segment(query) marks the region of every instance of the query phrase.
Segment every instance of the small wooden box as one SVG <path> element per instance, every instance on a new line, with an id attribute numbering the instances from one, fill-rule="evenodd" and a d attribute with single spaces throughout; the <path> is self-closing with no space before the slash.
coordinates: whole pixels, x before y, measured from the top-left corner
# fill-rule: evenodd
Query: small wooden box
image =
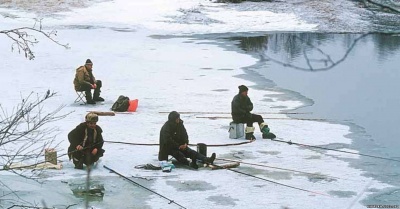
<path id="1" fill-rule="evenodd" d="M 53 148 L 46 148 L 45 151 L 45 161 L 51 163 L 55 165 L 57 165 L 57 153 L 55 149 Z"/>

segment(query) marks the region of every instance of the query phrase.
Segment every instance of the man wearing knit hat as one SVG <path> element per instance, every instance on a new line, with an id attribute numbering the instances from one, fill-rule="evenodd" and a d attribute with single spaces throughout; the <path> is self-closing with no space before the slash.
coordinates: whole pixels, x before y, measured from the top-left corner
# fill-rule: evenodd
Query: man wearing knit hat
<path id="1" fill-rule="evenodd" d="M 180 114 L 175 111 L 171 111 L 168 116 L 168 120 L 162 127 L 160 133 L 160 144 L 158 157 L 159 161 L 168 161 L 168 155 L 172 155 L 176 160 L 185 165 L 187 165 L 195 169 L 198 169 L 197 163 L 197 159 L 207 164 L 213 164 L 217 154 L 213 153 L 209 158 L 193 150 L 188 147 L 189 141 L 187 132 L 183 124 L 183 120 L 180 119 Z M 191 159 L 190 164 L 187 158 Z"/>
<path id="2" fill-rule="evenodd" d="M 260 130 L 262 133 L 262 137 L 265 139 L 269 138 L 270 139 L 277 138 L 274 134 L 270 132 L 270 130 L 268 126 L 260 115 L 250 113 L 253 109 L 253 104 L 248 96 L 248 89 L 245 85 L 241 85 L 237 88 L 239 88 L 239 92 L 233 99 L 231 103 L 231 113 L 234 123 L 246 123 L 247 125 L 245 132 L 245 138 L 249 140 L 255 140 L 254 132 L 255 128 L 253 127 L 253 123 L 256 122 L 259 124 Z"/>
<path id="3" fill-rule="evenodd" d="M 77 68 L 75 78 L 73 83 L 76 91 L 85 91 L 86 98 L 87 104 L 96 104 L 96 101 L 104 101 L 104 100 L 100 95 L 100 88 L 102 87 L 102 83 L 101 80 L 96 80 L 92 72 L 93 62 L 89 59 L 87 59 L 84 66 L 79 66 L 81 67 Z M 94 89 L 93 99 L 92 97 L 91 89 Z"/>
<path id="4" fill-rule="evenodd" d="M 97 125 L 98 119 L 98 115 L 94 113 L 88 113 L 85 117 L 85 122 L 81 123 L 74 129 L 68 134 L 68 139 L 70 143 L 68 150 L 68 155 L 70 159 L 72 159 L 76 169 L 83 169 L 83 164 L 87 165 L 91 165 L 95 162 L 97 162 L 99 158 L 103 156 L 104 150 L 102 149 L 104 141 L 102 135 L 102 129 Z"/>

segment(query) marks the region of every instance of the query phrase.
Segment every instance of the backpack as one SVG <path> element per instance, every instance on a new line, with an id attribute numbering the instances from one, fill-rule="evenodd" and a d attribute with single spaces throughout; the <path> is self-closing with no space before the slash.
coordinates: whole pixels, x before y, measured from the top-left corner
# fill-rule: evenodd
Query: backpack
<path id="1" fill-rule="evenodd" d="M 120 95 L 116 102 L 113 104 L 111 110 L 117 112 L 124 112 L 128 110 L 129 106 L 129 97 L 128 97 L 121 95 Z"/>

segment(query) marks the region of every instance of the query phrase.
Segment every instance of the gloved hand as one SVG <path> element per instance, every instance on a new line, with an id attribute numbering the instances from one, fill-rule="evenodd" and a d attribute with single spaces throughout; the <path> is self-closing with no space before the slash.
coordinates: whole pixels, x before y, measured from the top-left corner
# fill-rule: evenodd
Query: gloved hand
<path id="1" fill-rule="evenodd" d="M 185 150 L 187 148 L 187 144 L 182 144 L 184 145 L 180 145 L 179 148 L 181 150 Z"/>

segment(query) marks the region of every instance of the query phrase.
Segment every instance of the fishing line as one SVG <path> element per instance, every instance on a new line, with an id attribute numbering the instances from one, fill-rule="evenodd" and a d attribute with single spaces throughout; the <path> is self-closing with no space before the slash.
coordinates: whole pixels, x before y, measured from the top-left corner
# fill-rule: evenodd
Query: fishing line
<path id="1" fill-rule="evenodd" d="M 350 154 L 363 156 L 380 159 L 388 160 L 393 161 L 400 162 L 400 160 L 399 160 L 388 158 L 377 156 L 365 154 L 363 154 L 347 151 L 334 149 L 330 148 L 326 148 L 317 146 L 309 145 L 298 143 L 292 142 L 291 140 L 287 141 L 275 139 L 270 139 L 273 141 L 279 142 L 286 143 L 290 145 L 294 144 L 294 145 L 310 147 L 315 148 L 327 150 L 339 152 L 346 153 Z"/>
<path id="2" fill-rule="evenodd" d="M 328 121 L 325 119 L 314 119 L 298 118 L 273 118 L 263 117 L 263 119 L 276 120 L 297 120 L 314 121 Z M 232 119 L 232 117 L 230 116 L 196 116 L 196 118 L 206 118 L 214 120 L 217 119 Z"/>
<path id="3" fill-rule="evenodd" d="M 231 114 L 231 112 L 200 112 L 202 111 L 198 112 L 189 112 L 191 111 L 181 112 L 181 111 L 178 113 L 183 114 Z M 287 113 L 271 112 L 261 112 L 257 113 L 253 113 L 256 114 L 311 114 L 310 112 L 306 112 L 302 113 L 298 112 Z M 167 114 L 165 113 L 169 113 L 171 112 L 162 111 L 158 113 L 160 113 Z"/>
<path id="4" fill-rule="evenodd" d="M 129 145 L 146 146 L 159 146 L 159 144 L 153 143 L 133 143 L 129 142 L 111 141 L 103 141 L 108 143 L 125 144 Z M 248 141 L 236 143 L 220 144 L 207 144 L 207 147 L 215 147 L 230 146 L 234 146 L 246 144 L 252 143 L 255 140 L 252 140 Z M 197 144 L 187 144 L 190 146 L 197 146 Z"/>
<path id="5" fill-rule="evenodd" d="M 232 162 L 236 162 L 244 164 L 257 166 L 271 168 L 275 169 L 288 171 L 300 173 L 316 176 L 327 177 L 334 179 L 341 179 L 338 177 L 336 177 L 323 174 L 319 174 L 306 172 L 290 169 L 282 168 L 278 167 L 270 166 L 259 164 L 251 163 L 240 161 L 228 159 L 221 158 L 217 158 L 215 159 L 225 161 Z"/>
<path id="6" fill-rule="evenodd" d="M 240 171 L 229 169 L 231 168 L 224 168 L 224 167 L 213 164 L 211 165 L 224 169 L 241 174 L 258 179 L 272 183 L 282 186 L 290 188 L 307 192 L 320 195 L 326 196 L 330 197 L 330 195 L 318 192 L 308 190 L 297 187 L 292 186 L 281 183 L 274 181 L 259 177 L 246 173 Z"/>
<path id="7" fill-rule="evenodd" d="M 175 204 L 184 209 L 186 209 L 186 208 L 179 204 L 175 202 L 175 201 L 168 198 L 152 190 L 147 188 L 148 187 L 143 186 L 140 184 L 125 176 L 110 168 L 105 165 L 103 165 L 103 167 L 112 172 L 116 174 L 133 183 L 138 186 L 147 190 L 155 194 L 156 194 L 161 197 L 168 200 L 170 202 L 167 204 L 171 204 L 171 203 Z"/>

